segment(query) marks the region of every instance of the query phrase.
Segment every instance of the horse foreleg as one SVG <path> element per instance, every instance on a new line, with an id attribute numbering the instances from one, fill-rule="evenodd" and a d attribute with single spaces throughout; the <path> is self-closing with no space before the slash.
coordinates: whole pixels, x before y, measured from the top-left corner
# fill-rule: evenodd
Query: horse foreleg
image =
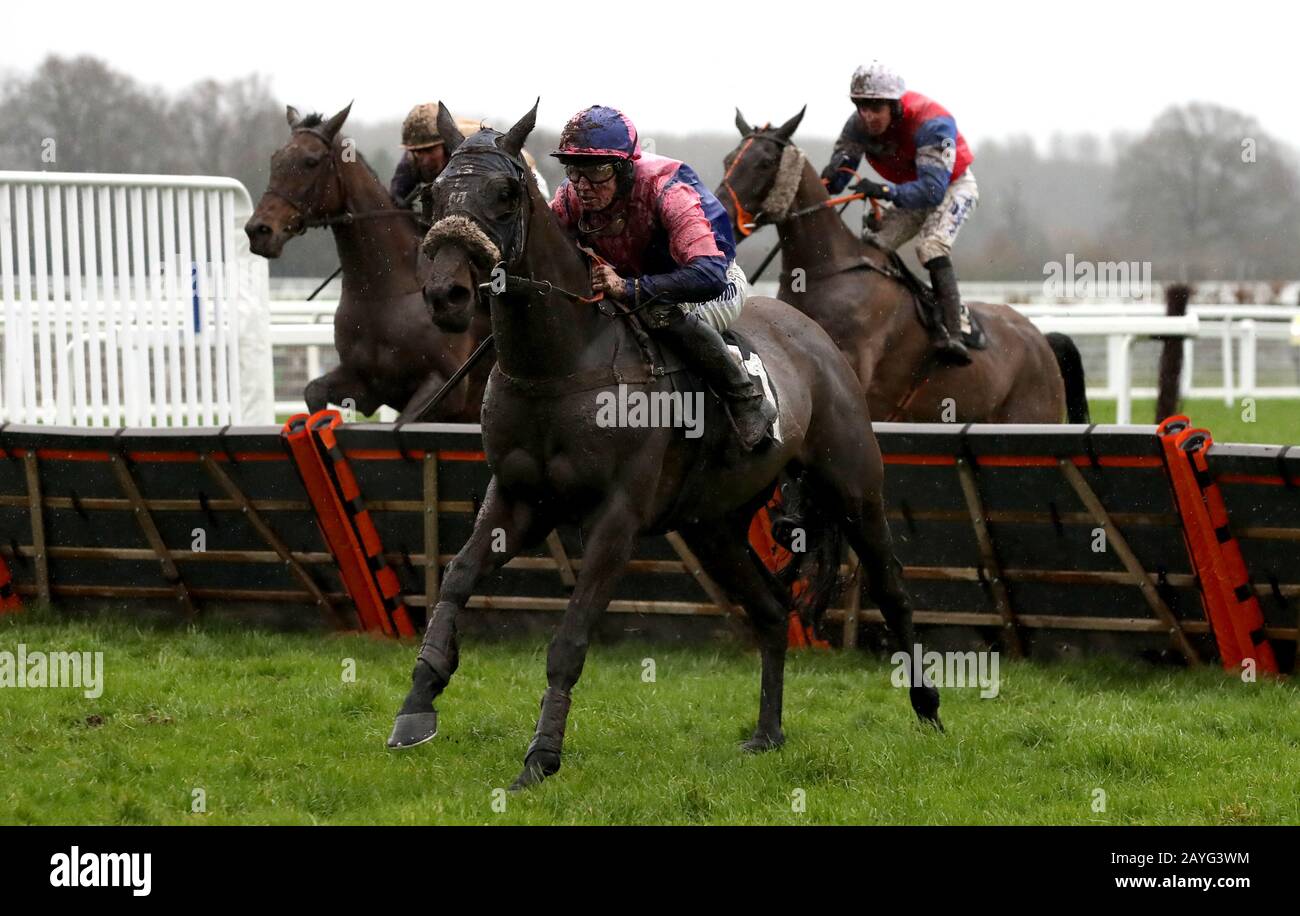
<path id="1" fill-rule="evenodd" d="M 388 744 L 391 748 L 411 747 L 431 739 L 437 732 L 437 713 L 432 703 L 445 689 L 459 664 L 456 616 L 464 608 L 476 583 L 505 564 L 520 551 L 540 541 L 550 529 L 541 512 L 527 503 L 508 500 L 494 476 L 489 484 L 471 536 L 445 570 L 438 601 L 429 614 L 422 643 L 412 675 L 412 687 L 397 716 Z"/>
<path id="2" fill-rule="evenodd" d="M 355 410 L 358 416 L 370 416 L 382 405 L 382 401 L 373 391 L 367 380 L 354 370 L 342 365 L 308 383 L 304 390 L 304 398 L 309 412 L 314 414 L 332 404 Z"/>
<path id="3" fill-rule="evenodd" d="M 639 528 L 639 521 L 626 496 L 621 493 L 606 504 L 591 528 L 574 591 L 548 652 L 547 667 L 548 687 L 543 696 L 535 734 L 526 752 L 523 770 L 510 788 L 517 790 L 539 782 L 559 770 L 565 727 L 571 700 L 571 691 L 581 675 L 594 625 L 611 600 L 614 587 L 631 557 Z"/>

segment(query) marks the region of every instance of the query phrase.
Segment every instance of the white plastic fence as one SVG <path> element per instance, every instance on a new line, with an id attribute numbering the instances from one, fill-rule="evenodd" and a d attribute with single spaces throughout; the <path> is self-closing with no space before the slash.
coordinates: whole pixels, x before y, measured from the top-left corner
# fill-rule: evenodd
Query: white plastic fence
<path id="1" fill-rule="evenodd" d="M 0 172 L 0 330 L 3 334 L 3 366 L 0 372 L 0 421 L 87 426 L 209 425 L 273 422 L 270 347 L 265 331 L 268 288 L 266 262 L 249 254 L 242 226 L 253 209 L 247 190 L 236 180 L 216 177 Z"/>

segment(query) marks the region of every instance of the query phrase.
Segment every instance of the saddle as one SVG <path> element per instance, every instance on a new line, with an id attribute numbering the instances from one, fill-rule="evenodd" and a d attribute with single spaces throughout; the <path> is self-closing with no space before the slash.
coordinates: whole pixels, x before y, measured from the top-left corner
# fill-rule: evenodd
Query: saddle
<path id="1" fill-rule="evenodd" d="M 897 252 L 883 249 L 867 239 L 864 244 L 871 245 L 886 256 L 886 264 L 882 267 L 863 255 L 860 262 L 849 269 L 862 268 L 872 269 L 899 282 L 912 295 L 918 320 L 927 333 L 934 334 L 942 324 L 942 314 L 933 289 L 910 269 Z M 960 316 L 963 343 L 970 349 L 983 350 L 989 346 L 988 336 L 978 315 L 963 301 L 960 306 Z"/>
<path id="2" fill-rule="evenodd" d="M 684 396 L 704 391 L 711 413 L 715 411 L 720 418 L 726 412 L 725 399 L 707 386 L 701 377 L 688 368 L 673 348 L 654 335 L 648 335 L 640 342 L 652 368 L 652 373 L 670 378 L 673 392 Z M 732 358 L 746 370 L 755 386 L 763 395 L 775 416 L 768 431 L 768 437 L 778 443 L 782 441 L 779 409 L 780 405 L 779 394 L 767 371 L 760 354 L 745 336 L 728 327 L 720 333 Z M 641 315 L 632 316 L 633 325 L 639 324 Z"/>

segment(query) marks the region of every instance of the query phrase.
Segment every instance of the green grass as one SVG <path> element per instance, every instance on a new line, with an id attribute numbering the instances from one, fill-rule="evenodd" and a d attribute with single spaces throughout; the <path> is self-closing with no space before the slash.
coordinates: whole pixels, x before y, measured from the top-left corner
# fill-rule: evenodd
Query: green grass
<path id="1" fill-rule="evenodd" d="M 1295 686 L 1278 683 L 1243 684 L 1214 670 L 1190 672 L 1103 659 L 1056 665 L 1003 662 L 1000 696 L 982 700 L 974 689 L 947 689 L 942 703 L 947 735 L 918 726 L 885 661 L 851 653 L 795 653 L 788 666 L 784 749 L 756 757 L 738 751 L 756 715 L 758 657 L 740 646 L 619 645 L 594 647 L 574 700 L 562 771 L 539 788 L 508 796 L 504 813 L 493 810 L 494 793 L 517 775 L 544 684 L 544 642 L 466 643 L 460 671 L 440 703 L 441 735 L 422 747 L 395 754 L 382 746 L 408 682 L 414 647 L 357 636 L 289 635 L 209 626 L 202 630 L 141 630 L 118 618 L 88 623 L 59 622 L 29 614 L 0 621 L 0 649 L 104 651 L 105 693 L 93 701 L 74 689 L 0 689 L 0 823 L 191 823 L 579 823 L 1086 823 L 1300 823 L 1300 727 Z M 641 681 L 643 658 L 656 660 L 656 683 Z M 206 813 L 190 812 L 195 787 L 206 792 Z M 356 660 L 356 683 L 342 682 L 343 659 Z M 1106 792 L 1106 811 L 1091 809 L 1096 788 Z M 806 812 L 791 810 L 797 789 L 805 792 Z"/>
<path id="2" fill-rule="evenodd" d="M 1222 399 L 1199 399 L 1186 402 L 1179 410 L 1197 426 L 1209 429 L 1216 442 L 1275 444 L 1300 444 L 1300 399 L 1256 399 L 1254 409 L 1254 421 L 1247 421 L 1241 398 L 1237 398 L 1233 407 L 1225 406 Z M 1091 417 L 1095 423 L 1111 423 L 1115 422 L 1116 406 L 1114 401 L 1096 400 L 1090 402 Z M 1153 399 L 1134 400 L 1132 415 L 1135 423 L 1154 424 L 1155 409 Z"/>

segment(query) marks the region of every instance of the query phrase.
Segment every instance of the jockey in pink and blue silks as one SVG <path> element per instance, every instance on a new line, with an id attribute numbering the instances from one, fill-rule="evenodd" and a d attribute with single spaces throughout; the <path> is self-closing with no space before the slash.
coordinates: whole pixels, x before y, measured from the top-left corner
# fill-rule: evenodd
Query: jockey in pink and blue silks
<path id="1" fill-rule="evenodd" d="M 891 252 L 912 237 L 917 238 L 917 255 L 929 272 L 942 315 L 936 324 L 933 342 L 940 360 L 957 365 L 969 364 L 970 357 L 961 339 L 959 293 L 950 254 L 959 230 L 980 199 L 971 165 L 973 157 L 951 114 L 940 104 L 915 91 L 907 91 L 901 77 L 878 61 L 858 68 L 851 78 L 850 95 L 857 111 L 846 122 L 822 176 L 831 194 L 839 191 L 850 179 L 864 155 L 883 183 L 864 178 L 853 186 L 854 191 L 884 202 L 884 214 L 879 226 L 869 223 L 864 238 Z"/>
<path id="2" fill-rule="evenodd" d="M 635 307 L 643 306 L 647 326 L 670 341 L 691 368 L 726 399 L 741 441 L 748 450 L 762 441 L 770 421 L 762 394 L 739 363 L 731 357 L 720 334 L 739 314 L 748 285 L 737 264 L 730 220 L 721 204 L 684 162 L 642 151 L 633 122 L 615 109 L 595 105 L 573 116 L 562 131 L 558 148 L 552 153 L 565 167 L 566 178 L 550 203 L 553 211 L 570 235 L 609 263 L 592 265 L 593 289 Z"/>

